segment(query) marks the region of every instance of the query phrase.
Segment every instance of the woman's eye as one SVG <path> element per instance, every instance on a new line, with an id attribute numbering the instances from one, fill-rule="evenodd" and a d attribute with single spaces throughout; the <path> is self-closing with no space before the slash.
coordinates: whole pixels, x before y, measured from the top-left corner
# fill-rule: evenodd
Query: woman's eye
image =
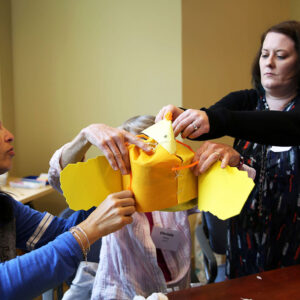
<path id="1" fill-rule="evenodd" d="M 266 54 L 261 54 L 262 59 L 263 58 L 267 58 L 269 56 Z"/>

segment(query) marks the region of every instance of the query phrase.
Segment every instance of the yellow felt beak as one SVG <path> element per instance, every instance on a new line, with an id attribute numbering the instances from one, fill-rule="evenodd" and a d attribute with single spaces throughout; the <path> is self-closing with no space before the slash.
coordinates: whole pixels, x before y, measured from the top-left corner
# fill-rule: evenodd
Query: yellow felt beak
<path id="1" fill-rule="evenodd" d="M 171 154 L 175 154 L 176 150 L 176 143 L 172 126 L 172 124 L 171 120 L 164 119 L 153 125 L 148 128 L 141 133 L 143 133 L 153 139 L 166 150 Z"/>

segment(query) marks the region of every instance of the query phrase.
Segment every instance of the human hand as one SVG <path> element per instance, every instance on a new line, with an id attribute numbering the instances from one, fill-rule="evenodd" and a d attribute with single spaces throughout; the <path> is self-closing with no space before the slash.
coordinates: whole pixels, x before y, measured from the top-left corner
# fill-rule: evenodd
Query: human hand
<path id="1" fill-rule="evenodd" d="M 86 141 L 91 144 L 94 145 L 100 149 L 106 157 L 113 169 L 116 170 L 120 169 L 121 173 L 124 175 L 130 173 L 130 165 L 128 149 L 126 143 L 134 144 L 143 150 L 148 153 L 152 153 L 151 147 L 138 138 L 132 134 L 124 130 L 117 128 L 113 128 L 104 124 L 93 124 L 80 131 Z"/>
<path id="2" fill-rule="evenodd" d="M 163 120 L 164 120 L 165 116 L 168 112 L 171 112 L 172 114 L 172 121 L 174 121 L 180 114 L 184 112 L 185 111 L 175 106 L 170 104 L 170 105 L 165 106 L 160 110 L 155 119 L 155 123 L 156 122 Z"/>
<path id="3" fill-rule="evenodd" d="M 118 230 L 124 226 L 133 222 L 132 215 L 135 211 L 135 201 L 132 192 L 128 190 L 125 190 L 120 192 L 109 195 L 90 215 L 86 220 L 79 224 L 86 234 L 91 244 L 100 238 L 108 234 Z"/>
<path id="4" fill-rule="evenodd" d="M 192 169 L 195 175 L 197 176 L 207 171 L 216 161 L 221 160 L 221 168 L 225 168 L 228 165 L 232 167 L 238 166 L 240 161 L 240 154 L 230 146 L 225 144 L 219 143 L 215 143 L 208 141 L 204 142 L 196 152 L 193 161 L 199 161 L 199 163 Z"/>
<path id="5" fill-rule="evenodd" d="M 209 120 L 207 115 L 206 112 L 199 110 L 192 109 L 188 109 L 180 114 L 175 120 L 173 123 L 174 135 L 177 136 L 180 132 L 182 137 L 183 138 L 187 138 L 187 137 L 192 139 L 196 138 L 205 133 L 208 133 L 210 129 Z"/>

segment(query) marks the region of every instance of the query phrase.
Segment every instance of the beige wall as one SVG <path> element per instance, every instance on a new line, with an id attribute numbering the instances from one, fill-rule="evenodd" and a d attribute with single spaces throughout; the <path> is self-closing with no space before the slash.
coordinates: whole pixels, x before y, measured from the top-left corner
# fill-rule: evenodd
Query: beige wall
<path id="1" fill-rule="evenodd" d="M 18 175 L 38 174 L 48 170 L 48 162 L 55 149 L 72 138 L 82 128 L 93 122 L 101 122 L 116 126 L 131 116 L 139 114 L 156 114 L 162 105 L 170 103 L 181 104 L 181 0 L 63 0 L 40 1 L 32 0 L 12 0 L 13 44 L 15 87 L 16 149 L 17 153 L 16 162 Z M 98 155 L 98 151 L 94 150 L 90 156 Z"/>
<path id="2" fill-rule="evenodd" d="M 290 0 L 290 18 L 296 20 L 300 20 L 300 1 L 298 0 Z"/>
<path id="3" fill-rule="evenodd" d="M 93 122 L 103 122 L 115 126 L 134 114 L 155 113 L 166 103 L 197 108 L 210 105 L 230 91 L 250 87 L 250 66 L 262 31 L 272 24 L 285 19 L 300 17 L 300 5 L 298 0 L 229 0 L 225 1 L 179 0 L 48 0 L 0 0 L 0 106 L 5 124 L 14 131 L 16 138 L 16 174 L 20 176 L 48 171 L 48 159 L 55 149 L 70 139 L 83 127 Z M 94 150 L 88 156 L 98 155 L 98 151 Z M 50 200 L 44 202 L 47 208 Z"/>
<path id="4" fill-rule="evenodd" d="M 182 0 L 182 36 L 183 102 L 183 107 L 195 108 L 208 107 L 231 91 L 251 88 L 251 79 L 250 72 L 251 64 L 258 47 L 261 33 L 271 25 L 290 18 L 290 6 L 289 1 L 283 0 L 230 0 L 224 1 Z M 221 140 L 230 143 L 232 139 L 226 138 Z"/>
<path id="5" fill-rule="evenodd" d="M 13 90 L 13 85 L 12 62 L 12 53 L 11 30 L 11 8 L 10 1 L 6 0 L 0 0 L 0 118 L 9 130 L 14 131 L 14 113 Z"/>

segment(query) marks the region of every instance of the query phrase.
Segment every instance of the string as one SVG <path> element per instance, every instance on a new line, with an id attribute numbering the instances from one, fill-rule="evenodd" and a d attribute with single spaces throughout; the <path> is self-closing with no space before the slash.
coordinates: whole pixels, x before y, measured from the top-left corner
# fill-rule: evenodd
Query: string
<path id="1" fill-rule="evenodd" d="M 175 167 L 172 168 L 172 171 L 176 171 L 185 169 L 190 168 L 198 164 L 199 162 L 200 161 L 196 161 L 188 165 L 183 166 Z"/>

